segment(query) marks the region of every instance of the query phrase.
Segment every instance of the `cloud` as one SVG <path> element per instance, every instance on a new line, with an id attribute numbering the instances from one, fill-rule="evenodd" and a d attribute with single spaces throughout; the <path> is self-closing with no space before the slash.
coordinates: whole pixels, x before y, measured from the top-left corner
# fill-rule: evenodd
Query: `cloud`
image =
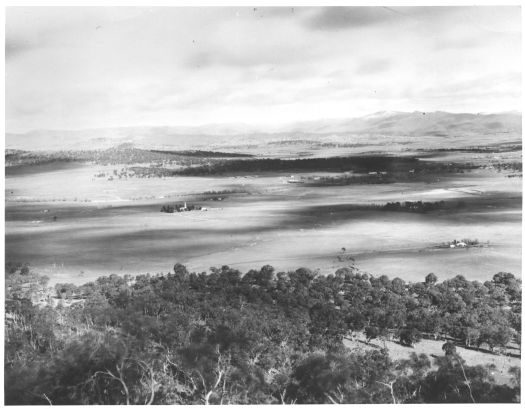
<path id="1" fill-rule="evenodd" d="M 392 9 L 384 7 L 324 7 L 306 20 L 306 25 L 311 28 L 321 30 L 334 30 L 350 28 L 357 28 L 374 25 L 380 23 L 399 19 L 400 13 Z"/>
<path id="2" fill-rule="evenodd" d="M 11 38 L 9 39 L 6 38 L 5 49 L 5 55 L 6 61 L 33 49 L 37 47 L 37 45 L 26 41 L 20 40 L 16 40 Z"/>
<path id="3" fill-rule="evenodd" d="M 293 17 L 303 13 L 307 9 L 304 7 L 298 7 L 284 6 L 282 7 L 255 7 L 252 9 L 255 16 L 261 18 L 268 17 L 272 18 L 276 17 L 280 18 L 281 17 Z"/>
<path id="4" fill-rule="evenodd" d="M 383 58 L 378 58 L 376 59 L 372 59 L 365 61 L 359 65 L 355 73 L 359 75 L 371 75 L 387 71 L 391 67 L 392 63 L 389 59 Z"/>
<path id="5" fill-rule="evenodd" d="M 149 13 L 149 9 L 128 7 L 120 7 L 116 8 L 108 7 L 6 7 L 6 53 L 11 57 L 30 51 L 57 46 L 76 45 L 77 41 L 88 33 L 95 33 L 99 29 L 120 24 L 130 20 L 142 18 Z"/>
<path id="6" fill-rule="evenodd" d="M 514 31 L 521 21 L 516 9 L 473 7 L 468 8 L 434 7 L 339 7 L 261 8 L 255 7 L 110 8 L 30 8 L 9 9 L 6 16 L 6 128 L 9 133 L 37 129 L 154 125 L 196 125 L 212 122 L 280 122 L 340 116 L 354 116 L 380 110 L 446 110 L 452 107 L 472 112 L 519 108 L 520 76 L 508 74 L 521 71 L 521 39 Z"/>
<path id="7" fill-rule="evenodd" d="M 459 50 L 464 49 L 471 49 L 475 47 L 478 47 L 482 45 L 482 41 L 478 38 L 459 38 L 447 38 L 441 39 L 436 42 L 434 46 L 437 51 L 442 50 L 446 50 L 455 49 Z"/>
<path id="8" fill-rule="evenodd" d="M 202 51 L 198 51 L 187 56 L 184 61 L 183 66 L 192 69 L 197 69 L 208 68 L 220 65 L 235 68 L 248 69 L 259 66 L 284 66 L 301 62 L 305 63 L 315 58 L 314 50 L 292 50 L 285 47 L 274 47 L 273 50 L 262 45 L 254 46 L 254 49 L 241 48 L 219 49 Z"/>
<path id="9" fill-rule="evenodd" d="M 213 58 L 212 53 L 199 51 L 191 54 L 186 58 L 183 65 L 190 69 L 195 68 L 203 68 L 208 67 L 212 65 L 218 61 Z"/>

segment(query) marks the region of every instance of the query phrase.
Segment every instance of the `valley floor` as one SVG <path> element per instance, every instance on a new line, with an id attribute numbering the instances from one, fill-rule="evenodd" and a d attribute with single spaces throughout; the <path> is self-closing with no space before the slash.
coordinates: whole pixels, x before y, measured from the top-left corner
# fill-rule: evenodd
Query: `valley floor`
<path id="1" fill-rule="evenodd" d="M 288 183 L 291 174 L 258 174 L 241 177 L 184 177 L 107 181 L 91 177 L 99 170 L 89 165 L 76 169 L 58 170 L 54 172 L 13 176 L 6 179 L 6 260 L 29 262 L 36 271 L 48 275 L 53 282 L 62 281 L 84 282 L 106 273 L 154 273 L 168 270 L 176 262 L 184 263 L 193 271 L 206 271 L 210 266 L 230 265 L 242 271 L 269 263 L 279 270 L 293 269 L 307 265 L 327 273 L 350 263 L 376 275 L 386 274 L 416 281 L 432 271 L 442 279 L 461 273 L 470 279 L 485 280 L 498 271 L 521 272 L 521 179 L 479 170 L 466 174 L 451 176 L 430 182 L 313 187 Z M 441 210 L 425 213 L 395 212 L 365 208 L 371 205 L 418 200 L 429 201 L 465 202 L 466 208 L 457 211 Z M 185 202 L 206 206 L 208 212 L 160 213 L 162 205 Z M 485 246 L 465 249 L 436 249 L 436 245 L 463 238 L 477 239 Z"/>

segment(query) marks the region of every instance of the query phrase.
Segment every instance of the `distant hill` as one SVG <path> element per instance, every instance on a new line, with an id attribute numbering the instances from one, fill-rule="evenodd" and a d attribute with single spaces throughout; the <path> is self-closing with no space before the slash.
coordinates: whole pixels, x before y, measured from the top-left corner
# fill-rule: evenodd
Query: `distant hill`
<path id="1" fill-rule="evenodd" d="M 316 133 L 356 133 L 415 136 L 448 136 L 455 133 L 466 133 L 479 134 L 509 132 L 521 134 L 521 112 L 512 112 L 493 114 L 478 114 L 462 113 L 458 114 L 438 111 L 434 112 L 415 112 L 411 113 L 401 112 L 380 112 L 362 117 L 347 119 L 339 119 L 299 123 L 292 126 L 288 131 L 296 131 Z"/>
<path id="2" fill-rule="evenodd" d="M 127 143 L 146 148 L 165 148 L 188 149 L 216 148 L 222 146 L 236 146 L 265 143 L 271 141 L 298 139 L 307 137 L 311 139 L 323 135 L 335 136 L 344 141 L 344 136 L 358 137 L 359 141 L 366 143 L 368 137 L 381 136 L 426 138 L 454 138 L 459 137 L 472 139 L 472 145 L 479 140 L 487 141 L 493 138 L 496 143 L 500 137 L 521 139 L 521 112 L 509 112 L 493 114 L 482 114 L 435 112 L 416 112 L 381 112 L 357 118 L 339 119 L 328 119 L 294 123 L 282 126 L 269 125 L 265 128 L 239 124 L 222 124 L 193 127 L 138 127 L 78 130 L 71 131 L 55 130 L 39 130 L 21 134 L 6 133 L 6 148 L 30 150 L 63 150 L 104 149 Z"/>

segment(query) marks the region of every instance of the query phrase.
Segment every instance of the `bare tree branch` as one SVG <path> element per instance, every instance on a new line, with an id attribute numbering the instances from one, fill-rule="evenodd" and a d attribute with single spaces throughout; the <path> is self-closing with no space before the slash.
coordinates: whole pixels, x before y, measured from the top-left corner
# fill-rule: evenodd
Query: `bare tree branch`
<path id="1" fill-rule="evenodd" d="M 334 398 L 329 395 L 331 394 L 326 393 L 325 394 L 328 398 L 333 404 L 338 404 L 340 403 L 336 402 Z"/>
<path id="2" fill-rule="evenodd" d="M 473 403 L 477 403 L 476 402 L 473 396 L 470 382 L 467 377 L 463 366 L 461 361 L 457 355 L 456 353 L 456 356 L 455 356 L 461 368 L 463 376 L 465 380 L 465 382 L 469 391 L 469 394 L 471 399 Z"/>
<path id="3" fill-rule="evenodd" d="M 393 386 L 396 381 L 394 380 L 389 383 L 385 383 L 378 381 L 376 381 L 376 382 L 385 386 L 389 388 L 391 393 L 392 399 L 394 404 L 395 404 L 399 403 L 397 402 L 394 394 Z"/>
<path id="4" fill-rule="evenodd" d="M 99 371 L 95 372 L 94 377 L 99 374 L 110 376 L 113 379 L 119 381 L 119 382 L 122 386 L 123 387 L 126 400 L 126 405 L 130 405 L 130 401 L 129 390 L 127 386 L 122 377 L 122 364 L 120 370 L 117 364 L 116 368 L 120 376 L 121 377 L 118 377 L 111 372 L 110 370 L 106 369 L 106 371 Z"/>
<path id="5" fill-rule="evenodd" d="M 53 405 L 52 402 L 45 393 L 42 393 L 43 397 L 48 401 L 49 405 L 53 406 L 51 405 Z"/>

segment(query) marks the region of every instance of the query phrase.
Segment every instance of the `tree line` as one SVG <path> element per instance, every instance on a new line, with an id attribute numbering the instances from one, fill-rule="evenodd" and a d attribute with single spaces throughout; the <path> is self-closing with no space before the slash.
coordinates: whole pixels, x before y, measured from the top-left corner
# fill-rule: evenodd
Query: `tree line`
<path id="1" fill-rule="evenodd" d="M 257 172 L 280 171 L 360 171 L 365 172 L 372 171 L 385 171 L 403 168 L 407 170 L 422 163 L 417 158 L 411 157 L 397 157 L 380 155 L 382 156 L 353 156 L 318 158 L 290 159 L 268 158 L 223 160 L 219 160 L 212 162 L 208 165 L 188 168 L 177 171 L 177 174 L 184 175 L 217 174 L 232 172 Z"/>

